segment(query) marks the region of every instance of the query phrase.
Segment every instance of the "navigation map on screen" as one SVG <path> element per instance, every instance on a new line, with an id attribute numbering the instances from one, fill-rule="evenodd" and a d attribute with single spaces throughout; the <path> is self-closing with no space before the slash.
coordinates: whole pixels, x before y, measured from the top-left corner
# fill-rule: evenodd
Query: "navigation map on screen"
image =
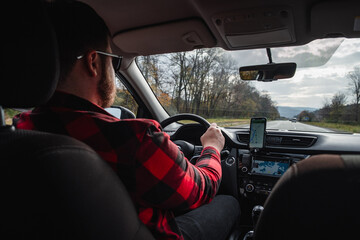
<path id="1" fill-rule="evenodd" d="M 250 136 L 249 147 L 252 148 L 263 148 L 264 146 L 264 139 L 266 123 L 266 119 L 264 118 L 253 118 L 255 119 L 251 119 L 250 132 Z"/>
<path id="2" fill-rule="evenodd" d="M 253 160 L 252 169 L 252 173 L 264 175 L 278 176 L 282 176 L 289 167 L 289 163 L 287 162 L 264 161 L 262 161 L 264 160 Z"/>

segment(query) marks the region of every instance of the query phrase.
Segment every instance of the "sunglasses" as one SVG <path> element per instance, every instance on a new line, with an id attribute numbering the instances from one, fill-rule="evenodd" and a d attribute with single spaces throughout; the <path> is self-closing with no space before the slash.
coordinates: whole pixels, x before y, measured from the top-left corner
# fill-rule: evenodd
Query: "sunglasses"
<path id="1" fill-rule="evenodd" d="M 118 72 L 120 69 L 122 58 L 122 56 L 117 55 L 105 52 L 99 51 L 95 51 L 96 53 L 101 54 L 103 55 L 112 57 L 112 64 L 115 72 Z M 84 57 L 84 55 L 79 55 L 81 56 L 77 56 L 77 59 L 80 59 Z"/>

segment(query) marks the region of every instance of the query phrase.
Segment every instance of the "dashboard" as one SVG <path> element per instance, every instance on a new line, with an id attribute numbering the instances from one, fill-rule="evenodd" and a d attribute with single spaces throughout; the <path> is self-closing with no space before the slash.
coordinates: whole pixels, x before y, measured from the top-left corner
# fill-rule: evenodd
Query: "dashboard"
<path id="1" fill-rule="evenodd" d="M 249 129 L 225 128 L 222 129 L 226 139 L 225 150 L 228 153 L 222 154 L 223 180 L 222 187 L 225 193 L 261 203 L 265 200 L 278 180 L 292 164 L 294 164 L 313 155 L 320 154 L 360 154 L 360 134 L 348 134 L 289 131 L 267 131 L 265 144 L 265 148 L 259 151 L 250 150 L 248 146 L 250 138 Z M 205 128 L 197 124 L 186 124 L 177 129 L 164 129 L 173 139 L 181 139 L 197 146 L 199 152 L 200 136 L 205 132 Z"/>
<path id="2" fill-rule="evenodd" d="M 320 154 L 360 154 L 360 134 L 347 134 L 293 131 L 267 130 L 265 138 L 265 148 L 258 151 L 249 148 L 250 134 L 249 129 L 233 128 L 222 128 L 223 133 L 226 141 L 224 150 L 221 154 L 223 176 L 221 185 L 219 190 L 219 194 L 227 194 L 236 197 L 240 203 L 243 218 L 241 224 L 251 225 L 251 211 L 254 205 L 263 205 L 269 195 L 277 182 L 290 166 L 313 155 Z M 200 137 L 207 130 L 199 124 L 187 124 L 173 129 L 164 129 L 170 135 L 172 140 L 177 139 L 183 140 L 195 145 L 195 149 L 199 153 L 201 149 Z"/>
<path id="3" fill-rule="evenodd" d="M 266 138 L 265 148 L 259 151 L 252 151 L 247 147 L 250 137 L 249 130 L 245 129 L 227 129 L 225 130 L 234 143 L 232 147 L 236 149 L 237 167 L 237 180 L 239 197 L 246 198 L 252 201 L 263 202 L 270 193 L 278 180 L 292 164 L 294 164 L 313 155 L 320 154 L 360 154 L 360 135 L 354 134 L 346 134 L 291 131 L 267 131 Z"/>

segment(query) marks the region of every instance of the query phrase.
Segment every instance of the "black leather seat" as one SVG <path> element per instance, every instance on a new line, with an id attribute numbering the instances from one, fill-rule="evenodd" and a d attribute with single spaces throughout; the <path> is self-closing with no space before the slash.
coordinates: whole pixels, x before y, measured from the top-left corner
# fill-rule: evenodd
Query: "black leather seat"
<path id="1" fill-rule="evenodd" d="M 360 222 L 360 157 L 353 155 L 318 155 L 306 159 L 291 167 L 282 177 L 274 188 L 266 202 L 255 229 L 255 240 L 270 239 L 360 239 L 360 234 L 359 230 Z"/>
<path id="2" fill-rule="evenodd" d="M 128 194 L 122 183 L 110 167 L 88 146 L 76 140 L 69 137 L 33 131 L 17 130 L 10 126 L 6 126 L 0 120 L 0 187 L 1 191 L 0 204 L 0 239 L 154 239 L 149 231 L 138 219 L 136 211 Z M 2 4 L 3 13 L 8 12 L 12 14 L 3 14 L 1 24 L 3 33 L 2 58 L 0 87 L 0 106 L 5 107 L 32 107 L 46 102 L 53 93 L 56 87 L 58 75 L 57 47 L 54 33 L 48 20 L 42 2 L 25 1 L 12 1 Z"/>

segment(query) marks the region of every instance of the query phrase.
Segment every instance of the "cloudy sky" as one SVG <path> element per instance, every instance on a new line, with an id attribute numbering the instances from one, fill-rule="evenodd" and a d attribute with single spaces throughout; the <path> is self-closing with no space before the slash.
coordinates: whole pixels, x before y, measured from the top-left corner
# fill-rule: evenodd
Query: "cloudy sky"
<path id="1" fill-rule="evenodd" d="M 330 99 L 336 93 L 341 92 L 346 94 L 348 103 L 353 101 L 349 91 L 349 79 L 345 76 L 348 72 L 352 71 L 355 66 L 360 66 L 360 39 L 336 39 L 315 40 L 306 46 L 272 49 L 273 61 L 278 63 L 285 62 L 296 62 L 298 66 L 295 76 L 291 79 L 284 79 L 272 82 L 251 82 L 259 91 L 266 91 L 277 104 L 278 106 L 307 107 L 320 108 L 324 105 L 325 101 Z M 266 64 L 268 60 L 265 49 L 245 51 L 231 52 L 228 53 L 237 61 L 238 66 L 242 66 L 260 64 Z"/>

